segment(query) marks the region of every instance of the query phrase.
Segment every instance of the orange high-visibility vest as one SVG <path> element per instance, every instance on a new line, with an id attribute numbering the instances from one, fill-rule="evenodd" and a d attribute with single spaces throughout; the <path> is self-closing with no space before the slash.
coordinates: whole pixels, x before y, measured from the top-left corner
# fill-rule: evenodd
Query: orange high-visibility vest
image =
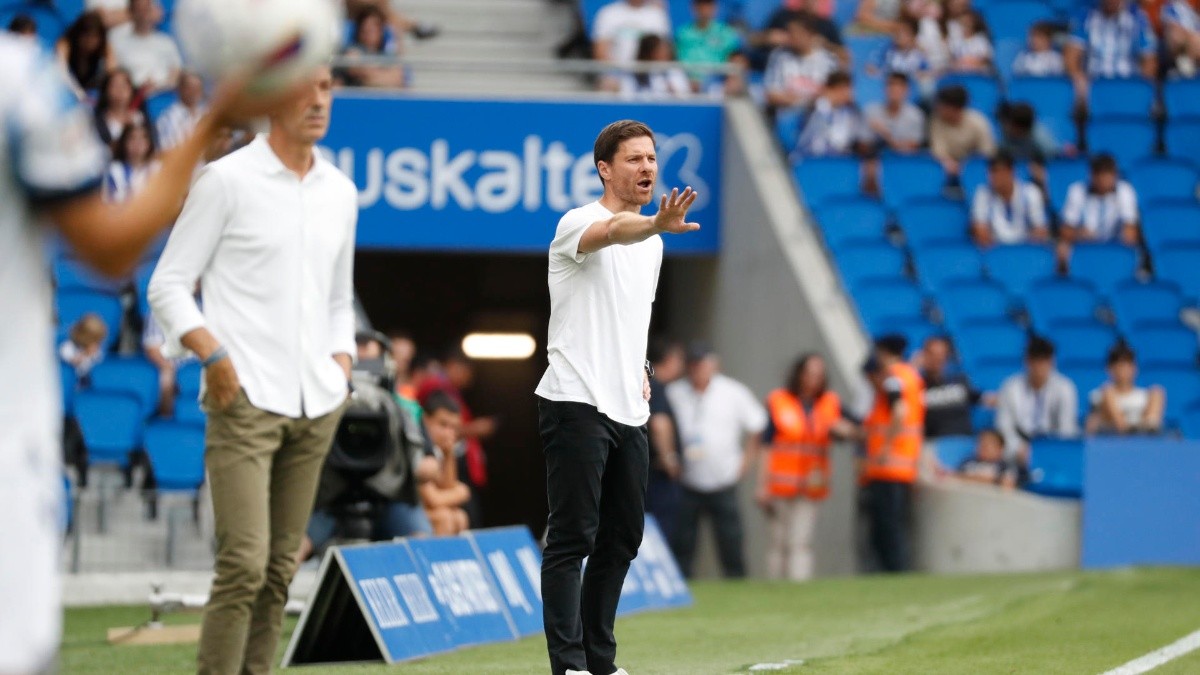
<path id="1" fill-rule="evenodd" d="M 867 436 L 866 446 L 867 454 L 863 470 L 863 479 L 869 481 L 915 482 L 918 471 L 918 462 L 923 441 L 925 410 L 923 397 L 924 383 L 917 371 L 907 364 L 899 363 L 889 367 L 889 376 L 899 380 L 901 387 L 901 399 L 905 405 L 905 412 L 898 433 L 889 440 L 887 434 L 893 420 L 893 411 L 886 394 L 877 391 L 874 407 L 865 421 Z"/>
<path id="2" fill-rule="evenodd" d="M 770 495 L 782 498 L 802 497 L 813 500 L 823 500 L 829 495 L 830 470 L 829 455 L 830 431 L 841 417 L 839 396 L 832 392 L 826 392 L 814 403 L 811 416 L 807 415 L 801 402 L 788 390 L 776 390 L 769 395 L 767 401 L 775 431 L 772 447 L 768 450 L 766 486 Z"/>

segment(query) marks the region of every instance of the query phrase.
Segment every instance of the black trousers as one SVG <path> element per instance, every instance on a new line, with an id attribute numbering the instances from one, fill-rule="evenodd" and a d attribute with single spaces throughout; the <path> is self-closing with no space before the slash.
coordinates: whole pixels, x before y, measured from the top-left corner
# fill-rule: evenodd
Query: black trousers
<path id="1" fill-rule="evenodd" d="M 882 570 L 886 572 L 901 572 L 910 569 L 909 527 L 912 497 L 912 485 L 908 483 L 887 481 L 872 481 L 866 485 L 871 546 Z"/>
<path id="2" fill-rule="evenodd" d="M 649 462 L 647 429 L 614 422 L 588 404 L 539 400 L 539 423 L 546 461 L 549 514 L 547 542 L 543 555 L 541 584 L 544 609 L 544 624 L 552 675 L 564 675 L 567 669 L 610 675 L 615 672 L 616 642 L 613 630 L 618 602 L 630 562 L 636 557 L 644 529 L 644 504 Z M 589 561 L 581 579 L 581 564 L 586 556 Z"/>
<path id="3" fill-rule="evenodd" d="M 677 522 L 672 543 L 673 552 L 684 576 L 691 579 L 701 516 L 707 514 L 712 521 L 723 576 L 727 578 L 741 578 L 746 577 L 743 540 L 743 529 L 737 495 L 737 485 L 712 492 L 702 492 L 683 488 Z"/>

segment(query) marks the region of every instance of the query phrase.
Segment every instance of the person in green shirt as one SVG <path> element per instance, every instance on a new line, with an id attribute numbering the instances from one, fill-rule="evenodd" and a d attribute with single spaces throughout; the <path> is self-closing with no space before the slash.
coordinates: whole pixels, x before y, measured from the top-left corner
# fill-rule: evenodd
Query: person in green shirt
<path id="1" fill-rule="evenodd" d="M 741 37 L 733 27 L 717 19 L 718 11 L 718 4 L 716 0 L 692 0 L 692 9 L 694 21 L 680 28 L 677 34 L 677 57 L 680 62 L 687 64 L 721 64 L 726 62 L 729 58 L 741 45 Z M 689 70 L 689 75 L 693 81 L 698 82 L 705 80 L 705 73 L 701 71 Z"/>

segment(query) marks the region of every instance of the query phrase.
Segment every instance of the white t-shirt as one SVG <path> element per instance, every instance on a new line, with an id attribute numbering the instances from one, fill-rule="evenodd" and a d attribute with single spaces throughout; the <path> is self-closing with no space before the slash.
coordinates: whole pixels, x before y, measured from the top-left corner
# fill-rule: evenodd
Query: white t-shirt
<path id="1" fill-rule="evenodd" d="M 655 3 L 648 3 L 636 8 L 621 0 L 600 8 L 595 17 L 592 34 L 593 41 L 611 41 L 610 61 L 615 63 L 626 64 L 635 61 L 639 41 L 645 35 L 650 34 L 671 38 L 671 29 L 670 18 L 663 7 Z"/>
<path id="2" fill-rule="evenodd" d="M 1081 228 L 1089 232 L 1099 241 L 1109 241 L 1116 238 L 1121 228 L 1127 224 L 1138 222 L 1137 198 L 1133 188 L 1127 181 L 1119 181 L 1115 190 L 1106 194 L 1099 194 L 1090 192 L 1087 181 L 1080 181 L 1070 185 L 1063 209 L 1063 224 L 1068 227 Z"/>
<path id="3" fill-rule="evenodd" d="M 630 426 L 643 426 L 649 418 L 649 406 L 642 395 L 649 326 L 662 260 L 663 243 L 659 235 L 636 244 L 610 246 L 588 255 L 577 252 L 582 234 L 591 224 L 611 218 L 614 214 L 597 201 L 569 211 L 560 221 L 550 249 L 548 281 L 551 303 L 547 348 L 549 365 L 535 393 L 548 400 L 577 402 L 592 405 L 613 421 Z"/>
<path id="4" fill-rule="evenodd" d="M 157 88 L 170 88 L 176 84 L 172 78 L 172 73 L 182 67 L 182 57 L 173 39 L 165 33 L 157 31 L 142 35 L 135 33 L 131 23 L 126 23 L 109 30 L 109 36 L 118 64 L 129 71 L 135 86 L 139 87 L 148 82 Z"/>
<path id="5" fill-rule="evenodd" d="M 761 434 L 767 426 L 768 418 L 765 408 L 745 385 L 723 374 L 716 374 L 704 392 L 698 392 L 689 380 L 682 379 L 667 386 L 667 393 L 683 445 L 683 469 L 681 481 L 688 488 L 704 492 L 712 492 L 728 488 L 737 483 L 745 439 L 748 434 Z"/>
<path id="6" fill-rule="evenodd" d="M 1011 200 L 1006 200 L 997 194 L 986 184 L 977 187 L 972 205 L 972 222 L 983 223 L 991 229 L 998 243 L 1009 244 L 1021 243 L 1026 241 L 1032 229 L 1043 229 L 1047 227 L 1047 218 L 1041 191 L 1032 183 L 1016 180 Z"/>
<path id="7" fill-rule="evenodd" d="M 1135 427 L 1141 427 L 1146 408 L 1149 404 L 1149 390 L 1142 387 L 1136 387 L 1125 393 L 1118 393 L 1116 399 L 1118 412 L 1128 425 Z M 1102 404 L 1104 388 L 1112 385 L 1108 383 L 1091 391 L 1089 395 L 1089 402 L 1092 408 L 1097 408 Z"/>

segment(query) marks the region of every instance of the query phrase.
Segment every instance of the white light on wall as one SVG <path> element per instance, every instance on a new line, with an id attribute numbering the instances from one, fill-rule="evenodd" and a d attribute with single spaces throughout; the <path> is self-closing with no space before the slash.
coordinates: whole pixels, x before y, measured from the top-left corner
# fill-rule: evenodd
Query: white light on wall
<path id="1" fill-rule="evenodd" d="M 464 354 L 473 359 L 509 359 L 513 360 L 526 359 L 533 355 L 537 347 L 536 342 L 531 335 L 523 333 L 473 333 L 465 336 L 461 344 Z"/>

